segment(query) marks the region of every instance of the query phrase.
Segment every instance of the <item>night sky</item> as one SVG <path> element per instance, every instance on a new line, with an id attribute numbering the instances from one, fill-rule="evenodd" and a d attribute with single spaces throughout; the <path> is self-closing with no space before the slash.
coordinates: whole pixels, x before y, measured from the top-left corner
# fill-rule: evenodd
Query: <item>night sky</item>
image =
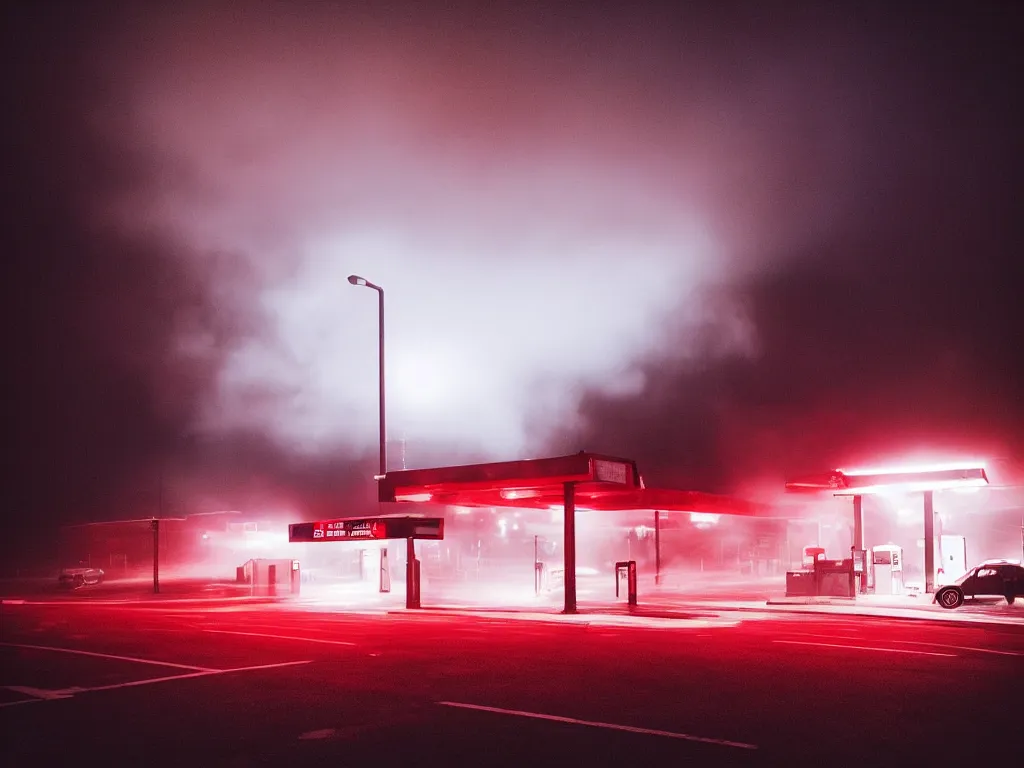
<path id="1" fill-rule="evenodd" d="M 816 3 L 558 4 L 203 3 L 184 4 L 22 2 L 5 23 L 5 290 L 9 453 L 4 512 L 10 530 L 41 531 L 57 523 L 228 508 L 301 516 L 363 508 L 372 497 L 376 450 L 376 295 L 344 281 L 356 272 L 386 288 L 390 435 L 417 465 L 590 450 L 636 458 L 650 483 L 747 492 L 793 473 L 905 457 L 1021 457 L 1024 446 L 1022 381 L 1021 20 L 1016 3 L 855 4 L 841 13 Z"/>

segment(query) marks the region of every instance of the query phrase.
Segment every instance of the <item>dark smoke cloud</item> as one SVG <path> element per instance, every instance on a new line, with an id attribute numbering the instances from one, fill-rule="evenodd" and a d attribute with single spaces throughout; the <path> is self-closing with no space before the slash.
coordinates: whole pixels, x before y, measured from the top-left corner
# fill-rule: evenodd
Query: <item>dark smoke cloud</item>
<path id="1" fill-rule="evenodd" d="M 563 404 L 564 377 L 553 376 L 548 394 L 513 392 L 522 380 L 564 364 L 582 378 L 577 416 L 547 410 L 530 429 L 536 451 L 596 449 L 636 457 L 650 475 L 701 487 L 729 487 L 745 476 L 833 463 L 880 446 L 974 440 L 1010 451 L 1020 427 L 1020 302 L 1006 291 L 1019 276 L 1017 113 L 1020 27 L 1008 5 L 973 4 L 970 11 L 828 13 L 815 3 L 749 13 L 730 3 L 688 4 L 686 14 L 633 3 L 568 12 L 562 4 L 514 9 L 351 6 L 346 14 L 325 3 L 175 4 L 26 3 L 9 19 L 5 58 L 4 278 L 8 475 L 2 510 L 9 529 L 220 506 L 318 512 L 339 504 L 372 505 L 374 407 L 372 296 L 337 298 L 345 273 L 372 268 L 395 298 L 395 369 L 411 371 L 392 390 L 399 416 L 427 432 L 462 415 L 447 444 L 411 452 L 416 465 L 465 460 L 522 442 L 513 432 L 530 401 Z M 618 359 L 645 318 L 677 293 L 663 287 L 680 274 L 679 308 L 630 362 Z M 633 268 L 636 286 L 615 315 L 615 287 Z M 246 374 L 226 387 L 225 370 Z"/>
<path id="2" fill-rule="evenodd" d="M 704 294 L 704 321 L 694 326 L 692 306 L 658 331 L 660 351 L 636 360 L 635 370 L 643 384 L 635 393 L 612 395 L 582 387 L 574 416 L 546 429 L 545 451 L 596 450 L 632 456 L 655 481 L 720 490 L 778 485 L 787 474 L 904 456 L 1019 457 L 1024 444 L 1024 370 L 1020 331 L 1024 326 L 1024 302 L 1020 300 L 1022 231 L 1019 196 L 1022 169 L 1020 135 L 1021 96 L 1011 79 L 1024 63 L 1014 40 L 1021 30 L 1020 15 L 1007 6 L 986 6 L 982 12 L 927 16 L 916 33 L 896 22 L 877 29 L 890 35 L 863 51 L 876 57 L 854 79 L 868 75 L 870 121 L 862 121 L 859 134 L 843 138 L 861 144 L 858 186 L 847 216 L 797 247 L 744 245 L 751 272 Z M 749 342 L 741 349 L 729 341 L 739 326 Z M 782 230 L 799 222 L 780 220 Z"/>
<path id="3" fill-rule="evenodd" d="M 9 28 L 18 38 L 5 43 L 5 104 L 4 306 L 7 319 L 3 325 L 8 413 L 4 436 L 7 477 L 3 505 L 6 545 L 20 547 L 19 532 L 49 530 L 52 524 L 153 512 L 155 504 L 138 502 L 136 487 L 155 464 L 196 450 L 190 427 L 224 356 L 236 341 L 258 328 L 259 318 L 211 291 L 208 276 L 191 271 L 174 234 L 155 230 L 128 233 L 107 215 L 106 205 L 119 198 L 147 199 L 162 186 L 188 182 L 179 171 L 128 145 L 97 138 L 93 118 L 101 109 L 127 123 L 131 116 L 94 72 L 95 46 L 109 20 L 101 9 L 85 10 L 75 4 L 43 3 L 16 13 Z M 208 269 L 245 282 L 246 270 L 231 254 L 207 254 Z"/>

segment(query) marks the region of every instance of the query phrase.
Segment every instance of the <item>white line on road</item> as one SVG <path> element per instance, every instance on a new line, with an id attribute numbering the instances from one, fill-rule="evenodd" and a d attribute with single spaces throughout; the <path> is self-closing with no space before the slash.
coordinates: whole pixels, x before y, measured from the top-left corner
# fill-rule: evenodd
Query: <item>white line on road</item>
<path id="1" fill-rule="evenodd" d="M 247 603 L 261 605 L 269 598 L 244 596 L 229 596 L 225 597 L 187 598 L 168 598 L 156 600 L 142 600 L 134 598 L 100 599 L 40 600 L 21 600 L 18 604 L 34 606 L 72 606 L 93 607 L 97 606 L 108 607 L 130 608 L 152 606 L 162 606 L 170 604 L 190 604 L 200 607 L 210 604 L 225 603 L 234 605 Z M 4 604 L 15 602 L 4 598 Z"/>
<path id="2" fill-rule="evenodd" d="M 233 673 L 271 669 L 308 664 L 311 660 L 286 662 L 218 670 L 209 670 L 182 675 L 178 675 L 152 679 L 148 679 L 88 688 L 83 690 L 90 692 L 141 686 L 160 682 L 164 682 L 181 679 L 188 679 Z"/>
<path id="3" fill-rule="evenodd" d="M 487 706 L 445 701 L 437 701 L 438 705 L 548 721 L 607 729 L 647 735 L 658 736 L 682 740 L 750 750 L 757 750 L 757 746 L 753 744 L 698 736 L 675 732 L 572 718 L 568 717 L 499 708 Z"/>
<path id="4" fill-rule="evenodd" d="M 295 622 L 289 625 L 255 623 L 246 621 L 243 625 L 249 629 L 254 629 L 273 630 L 277 632 L 299 631 L 306 632 L 330 633 L 335 632 L 342 627 L 330 626 L 326 626 L 324 622 L 311 622 L 307 623 Z M 203 630 L 216 628 L 217 622 L 209 620 L 203 624 L 197 624 L 196 627 Z M 223 621 L 220 626 L 224 626 Z"/>
<path id="5" fill-rule="evenodd" d="M 943 653 L 920 651 L 853 645 L 822 643 L 787 640 L 773 640 L 774 643 L 836 648 L 862 650 L 919 655 L 942 657 L 956 657 L 956 654 Z"/>
<path id="6" fill-rule="evenodd" d="M 960 650 L 1009 656 L 1018 657 L 1024 657 L 1024 653 L 1020 652 L 1004 651 L 992 649 L 951 645 L 919 641 L 895 640 L 896 643 Z"/>
<path id="7" fill-rule="evenodd" d="M 244 636 L 259 637 L 308 642 L 325 644 L 347 646 L 356 646 L 354 642 L 295 636 L 236 631 L 209 629 L 201 630 L 209 633 L 226 634 Z"/>
<path id="8" fill-rule="evenodd" d="M 325 728 L 302 733 L 298 738 L 300 740 L 315 740 L 331 738 L 337 733 L 337 729 L 333 728 Z"/>
<path id="9" fill-rule="evenodd" d="M 211 668 L 140 658 L 94 652 L 76 649 L 13 643 L 0 643 L 0 646 L 65 653 L 113 660 L 124 661 L 203 672 L 213 671 Z"/>
<path id="10" fill-rule="evenodd" d="M 37 697 L 20 701 L 0 703 L 0 707 L 6 707 L 69 698 L 77 694 L 111 690 L 148 685 L 172 681 L 215 676 L 239 672 L 254 671 L 309 664 L 312 660 L 297 661 L 269 664 L 221 670 L 206 670 L 185 674 L 139 680 L 121 683 L 86 688 L 76 687 L 51 691 L 46 691 L 39 689 L 19 689 L 19 687 L 7 686 L 8 690 L 13 690 Z"/>
<path id="11" fill-rule="evenodd" d="M 63 698 L 67 698 L 71 695 L 62 692 L 25 686 L 5 686 L 6 689 L 32 697 L 39 699 L 51 700 Z"/>

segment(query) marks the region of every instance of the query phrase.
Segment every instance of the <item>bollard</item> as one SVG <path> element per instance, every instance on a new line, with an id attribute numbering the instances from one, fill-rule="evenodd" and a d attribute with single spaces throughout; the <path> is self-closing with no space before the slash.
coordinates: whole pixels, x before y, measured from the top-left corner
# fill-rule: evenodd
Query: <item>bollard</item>
<path id="1" fill-rule="evenodd" d="M 411 584 L 409 586 L 412 591 L 408 601 L 408 608 L 413 608 L 417 609 L 421 607 L 421 562 L 416 558 L 413 563 Z"/>
<path id="2" fill-rule="evenodd" d="M 391 590 L 390 574 L 388 560 L 388 551 L 386 547 L 380 549 L 379 584 L 379 593 L 389 593 Z"/>
<path id="3" fill-rule="evenodd" d="M 620 596 L 620 580 L 625 574 L 627 582 L 627 601 L 630 606 L 635 606 L 638 604 L 637 593 L 637 572 L 636 561 L 630 560 L 617 562 L 615 567 L 616 585 L 616 597 Z"/>

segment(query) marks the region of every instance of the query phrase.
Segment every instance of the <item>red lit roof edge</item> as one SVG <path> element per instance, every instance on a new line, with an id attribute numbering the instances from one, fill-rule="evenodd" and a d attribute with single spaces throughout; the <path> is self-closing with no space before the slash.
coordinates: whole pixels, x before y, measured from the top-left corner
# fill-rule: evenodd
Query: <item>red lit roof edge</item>
<path id="1" fill-rule="evenodd" d="M 397 490 L 402 488 L 405 493 L 427 492 L 432 488 L 447 486 L 475 487 L 481 490 L 520 487 L 536 487 L 569 482 L 585 482 L 595 480 L 593 460 L 614 462 L 628 465 L 631 470 L 630 486 L 640 486 L 640 477 L 634 461 L 590 453 L 580 453 L 555 457 L 421 469 L 389 471 L 379 481 L 379 500 L 383 502 L 393 501 Z"/>
<path id="2" fill-rule="evenodd" d="M 959 469 L 947 469 L 898 472 L 881 472 L 869 474 L 846 474 L 838 470 L 820 474 L 800 477 L 786 482 L 785 487 L 788 492 L 810 492 L 823 491 L 848 494 L 861 488 L 892 487 L 908 484 L 933 482 L 938 483 L 962 481 L 966 482 L 979 480 L 987 484 L 989 480 L 985 468 L 975 467 Z"/>

